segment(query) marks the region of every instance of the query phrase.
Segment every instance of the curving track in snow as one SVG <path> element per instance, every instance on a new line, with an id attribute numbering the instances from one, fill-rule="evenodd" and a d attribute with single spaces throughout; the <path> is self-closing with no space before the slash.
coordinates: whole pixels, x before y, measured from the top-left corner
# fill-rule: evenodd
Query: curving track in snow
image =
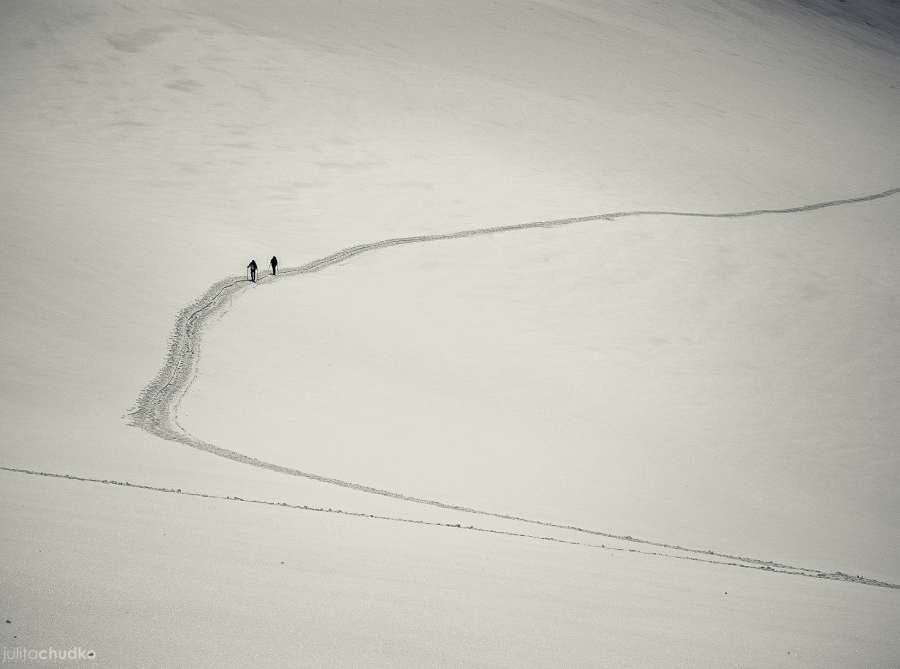
<path id="1" fill-rule="evenodd" d="M 492 517 L 532 525 L 571 531 L 699 556 L 706 561 L 717 558 L 727 564 L 825 578 L 832 578 L 887 587 L 897 586 L 862 577 L 799 567 L 761 559 L 687 547 L 559 523 L 494 512 L 438 500 L 417 497 L 356 482 L 347 481 L 269 462 L 207 442 L 189 433 L 179 425 L 177 415 L 179 405 L 194 378 L 199 358 L 202 333 L 210 318 L 224 309 L 229 300 L 252 285 L 246 278 L 228 277 L 211 286 L 206 293 L 179 313 L 171 336 L 165 364 L 153 381 L 143 389 L 129 415 L 130 424 L 165 439 L 176 442 L 241 463 L 292 476 L 301 477 L 362 492 L 469 514 Z M 443 241 L 540 228 L 550 228 L 595 221 L 611 221 L 623 218 L 648 215 L 660 216 L 727 219 L 789 214 L 872 201 L 900 194 L 899 187 L 874 194 L 778 209 L 761 209 L 722 213 L 645 210 L 627 211 L 433 234 L 395 238 L 351 246 L 301 266 L 282 270 L 279 275 L 300 275 L 322 270 L 361 254 L 401 245 Z M 263 275 L 259 281 L 264 284 L 271 280 L 271 275 Z"/>

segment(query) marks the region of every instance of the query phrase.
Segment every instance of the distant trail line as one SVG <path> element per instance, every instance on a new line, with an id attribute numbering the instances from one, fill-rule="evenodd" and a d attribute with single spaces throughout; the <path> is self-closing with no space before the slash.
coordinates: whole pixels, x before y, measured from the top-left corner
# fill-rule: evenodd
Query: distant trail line
<path id="1" fill-rule="evenodd" d="M 829 580 L 835 580 L 900 590 L 900 585 L 837 572 L 821 572 L 769 564 L 754 565 L 733 561 L 728 562 L 706 558 L 590 543 L 568 539 L 458 524 L 350 511 L 338 508 L 313 506 L 268 500 L 219 495 L 115 480 L 84 477 L 73 475 L 0 466 L 0 470 L 14 473 L 112 486 L 126 487 L 148 491 L 242 503 L 278 507 L 289 509 L 340 515 L 351 517 L 419 525 L 522 538 L 610 551 L 633 553 L 648 556 L 683 560 L 769 572 Z"/>
<path id="2" fill-rule="evenodd" d="M 177 442 L 227 459 L 279 473 L 308 479 L 349 489 L 443 509 L 598 536 L 697 555 L 710 556 L 781 570 L 787 573 L 802 573 L 827 578 L 827 572 L 758 559 L 687 547 L 575 526 L 489 511 L 411 495 L 312 473 L 268 462 L 206 442 L 188 433 L 178 423 L 177 410 L 195 375 L 199 358 L 199 345 L 205 324 L 212 315 L 224 310 L 229 298 L 255 285 L 244 277 L 227 277 L 212 285 L 203 296 L 180 311 L 169 341 L 169 348 L 164 366 L 153 380 L 143 389 L 129 414 L 129 423 L 167 440 Z M 432 234 L 387 239 L 348 247 L 304 265 L 280 270 L 278 275 L 299 275 L 319 271 L 364 253 L 401 245 L 442 241 L 540 228 L 552 228 L 593 221 L 611 221 L 622 218 L 647 215 L 704 218 L 740 218 L 797 213 L 882 199 L 900 193 L 900 186 L 874 194 L 777 209 L 763 209 L 720 213 L 649 210 L 626 211 Z M 269 274 L 260 274 L 258 282 L 265 284 L 273 277 Z M 857 576 L 861 583 L 870 581 Z"/>
<path id="3" fill-rule="evenodd" d="M 508 225 L 465 230 L 448 233 L 438 233 L 389 239 L 348 247 L 330 255 L 298 267 L 285 269 L 280 273 L 291 274 L 313 272 L 365 252 L 407 244 L 449 240 L 530 229 L 559 227 L 579 223 L 595 221 L 611 221 L 621 218 L 651 215 L 660 216 L 706 218 L 738 218 L 755 217 L 764 215 L 791 214 L 882 199 L 900 193 L 900 186 L 874 194 L 778 209 L 761 209 L 724 213 L 685 212 L 662 210 L 644 210 L 626 211 Z"/>

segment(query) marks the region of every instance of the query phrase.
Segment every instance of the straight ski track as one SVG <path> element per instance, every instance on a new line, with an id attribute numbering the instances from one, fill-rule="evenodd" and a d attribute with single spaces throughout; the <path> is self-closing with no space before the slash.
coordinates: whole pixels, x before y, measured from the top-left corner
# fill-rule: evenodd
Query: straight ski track
<path id="1" fill-rule="evenodd" d="M 624 553 L 631 553 L 658 558 L 666 558 L 798 576 L 843 581 L 896 589 L 900 589 L 898 585 L 838 572 L 824 572 L 769 563 L 749 564 L 737 558 L 731 561 L 685 554 L 675 554 L 636 548 L 628 548 L 535 534 L 452 523 L 357 512 L 338 508 L 293 504 L 282 501 L 227 496 L 114 480 L 84 477 L 73 475 L 0 466 L 0 471 L 31 476 L 67 480 L 76 482 L 124 487 L 154 492 L 240 503 L 279 507 L 286 509 L 340 515 L 348 517 L 434 527 L 502 536 L 509 536 L 552 543 L 578 546 L 593 549 Z"/>
<path id="2" fill-rule="evenodd" d="M 213 498 L 409 523 L 447 527 L 613 550 L 640 553 L 661 557 L 691 560 L 779 573 L 899 589 L 900 585 L 849 574 L 795 566 L 769 560 L 689 547 L 555 522 L 496 512 L 438 500 L 413 496 L 356 482 L 343 480 L 269 462 L 212 444 L 190 434 L 179 425 L 177 416 L 179 405 L 194 379 L 200 357 L 202 333 L 212 317 L 225 311 L 231 299 L 249 288 L 270 283 L 275 278 L 267 274 L 260 276 L 257 285 L 242 277 L 228 277 L 214 284 L 198 299 L 180 311 L 170 338 L 168 354 L 160 372 L 141 392 L 128 416 L 129 423 L 164 439 L 176 442 L 234 461 L 287 475 L 304 478 L 361 492 L 468 514 L 491 517 L 533 526 L 569 531 L 641 545 L 646 548 L 627 549 L 539 535 L 396 517 L 381 516 L 262 500 L 250 500 L 55 473 L 0 467 L 7 472 L 145 489 L 154 491 Z M 320 271 L 361 254 L 401 245 L 443 241 L 542 228 L 552 228 L 590 222 L 608 222 L 629 217 L 650 216 L 731 219 L 798 213 L 883 199 L 900 193 L 898 187 L 874 194 L 778 209 L 764 209 L 719 213 L 654 210 L 627 211 L 432 234 L 394 238 L 351 246 L 301 266 L 280 270 L 279 276 L 295 276 Z M 673 551 L 664 553 L 649 548 Z"/>

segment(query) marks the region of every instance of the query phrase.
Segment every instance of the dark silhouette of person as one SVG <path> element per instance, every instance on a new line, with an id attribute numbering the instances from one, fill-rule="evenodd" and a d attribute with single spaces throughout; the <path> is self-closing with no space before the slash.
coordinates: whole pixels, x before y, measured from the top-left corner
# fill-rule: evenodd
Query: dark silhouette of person
<path id="1" fill-rule="evenodd" d="M 250 272 L 250 277 L 252 282 L 256 282 L 257 264 L 253 258 L 247 266 Z"/>
<path id="2" fill-rule="evenodd" d="M 272 269 L 272 274 L 276 276 L 278 262 L 277 257 L 273 256 L 270 261 L 270 262 Z"/>

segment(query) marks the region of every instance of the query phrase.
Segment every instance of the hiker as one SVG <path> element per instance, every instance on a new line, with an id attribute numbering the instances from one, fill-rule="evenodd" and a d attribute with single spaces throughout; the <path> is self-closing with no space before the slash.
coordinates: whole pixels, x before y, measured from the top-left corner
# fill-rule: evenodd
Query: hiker
<path id="1" fill-rule="evenodd" d="M 278 262 L 277 258 L 273 255 L 270 262 L 272 269 L 272 276 L 276 275 Z"/>
<path id="2" fill-rule="evenodd" d="M 247 266 L 250 272 L 250 279 L 252 282 L 256 282 L 257 264 L 253 258 Z"/>

